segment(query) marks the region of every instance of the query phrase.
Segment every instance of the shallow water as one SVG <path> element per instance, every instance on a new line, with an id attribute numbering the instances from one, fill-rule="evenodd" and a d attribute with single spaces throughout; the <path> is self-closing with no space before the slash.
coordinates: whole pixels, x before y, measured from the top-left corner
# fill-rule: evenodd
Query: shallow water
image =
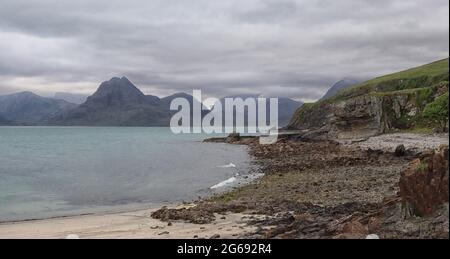
<path id="1" fill-rule="evenodd" d="M 149 205 L 191 200 L 210 193 L 210 187 L 238 174 L 245 175 L 250 171 L 250 159 L 244 147 L 231 145 L 202 143 L 201 140 L 209 136 L 199 134 L 173 135 L 168 128 L 52 127 L 0 127 L 0 221 L 22 220 L 118 210 L 134 207 L 139 208 Z M 226 167 L 232 163 L 237 167 Z"/>

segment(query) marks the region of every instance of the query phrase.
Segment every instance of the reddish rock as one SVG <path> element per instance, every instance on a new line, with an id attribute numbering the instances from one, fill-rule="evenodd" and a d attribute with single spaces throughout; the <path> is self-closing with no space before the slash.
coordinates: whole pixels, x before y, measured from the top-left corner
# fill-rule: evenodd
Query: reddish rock
<path id="1" fill-rule="evenodd" d="M 401 172 L 400 187 L 400 196 L 408 212 L 417 216 L 425 216 L 433 214 L 436 208 L 446 202 L 449 202 L 449 180 L 448 147 L 442 147 L 433 154 L 414 160 L 405 171 Z"/>
<path id="2" fill-rule="evenodd" d="M 375 217 L 371 217 L 368 221 L 368 229 L 370 233 L 375 233 L 379 228 L 381 224 L 381 222 L 380 218 Z"/>
<path id="3" fill-rule="evenodd" d="M 368 231 L 367 227 L 366 227 L 358 221 L 351 221 L 353 222 L 346 223 L 343 228 L 342 231 L 344 234 L 350 234 L 356 236 L 365 236 L 369 234 Z"/>

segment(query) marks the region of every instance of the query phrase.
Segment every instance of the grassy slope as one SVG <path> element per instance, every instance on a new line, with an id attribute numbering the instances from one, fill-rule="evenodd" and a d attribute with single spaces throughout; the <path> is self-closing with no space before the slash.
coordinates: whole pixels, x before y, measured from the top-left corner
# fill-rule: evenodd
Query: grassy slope
<path id="1" fill-rule="evenodd" d="M 442 81 L 448 81 L 449 75 L 449 58 L 441 60 L 426 65 L 395 73 L 372 79 L 339 92 L 331 101 L 334 101 L 372 92 L 384 92 L 399 91 L 411 89 L 429 87 Z"/>
<path id="2" fill-rule="evenodd" d="M 449 59 L 447 58 L 426 65 L 387 75 L 375 78 L 340 91 L 333 97 L 319 102 L 306 104 L 296 112 L 291 121 L 291 125 L 298 124 L 302 117 L 303 117 L 315 109 L 320 109 L 321 105 L 367 94 L 386 95 L 391 95 L 410 92 L 410 93 L 417 92 L 419 94 L 443 82 L 447 81 L 448 86 L 449 74 Z"/>

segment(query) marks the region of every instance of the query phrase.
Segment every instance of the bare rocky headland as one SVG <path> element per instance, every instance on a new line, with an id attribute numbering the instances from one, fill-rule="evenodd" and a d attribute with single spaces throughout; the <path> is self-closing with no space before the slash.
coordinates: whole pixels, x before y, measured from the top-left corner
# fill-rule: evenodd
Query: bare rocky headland
<path id="1" fill-rule="evenodd" d="M 264 177 L 253 183 L 218 196 L 198 202 L 193 207 L 180 209 L 163 208 L 153 213 L 152 217 L 166 221 L 180 220 L 196 224 L 209 224 L 218 220 L 217 215 L 226 215 L 230 213 L 242 213 L 259 215 L 248 223 L 256 228 L 250 233 L 241 234 L 240 238 L 306 238 L 347 239 L 370 238 L 449 238 L 448 173 L 448 134 L 432 135 L 408 134 L 385 135 L 357 141 L 308 141 L 295 134 L 283 135 L 275 145 L 260 145 L 256 137 L 241 137 L 235 134 L 227 138 L 206 140 L 210 142 L 223 142 L 234 144 L 247 145 L 254 160 L 261 168 Z"/>

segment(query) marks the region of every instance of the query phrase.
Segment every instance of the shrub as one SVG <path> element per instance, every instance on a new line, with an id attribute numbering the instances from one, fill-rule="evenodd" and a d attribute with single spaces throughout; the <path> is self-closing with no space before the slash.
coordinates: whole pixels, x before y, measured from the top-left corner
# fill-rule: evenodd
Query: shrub
<path id="1" fill-rule="evenodd" d="M 423 112 L 423 117 L 430 120 L 435 123 L 439 124 L 440 125 L 440 129 L 445 132 L 447 127 L 447 125 L 449 118 L 449 94 L 447 91 L 446 93 L 438 97 L 432 102 L 426 105 L 426 106 Z"/>

